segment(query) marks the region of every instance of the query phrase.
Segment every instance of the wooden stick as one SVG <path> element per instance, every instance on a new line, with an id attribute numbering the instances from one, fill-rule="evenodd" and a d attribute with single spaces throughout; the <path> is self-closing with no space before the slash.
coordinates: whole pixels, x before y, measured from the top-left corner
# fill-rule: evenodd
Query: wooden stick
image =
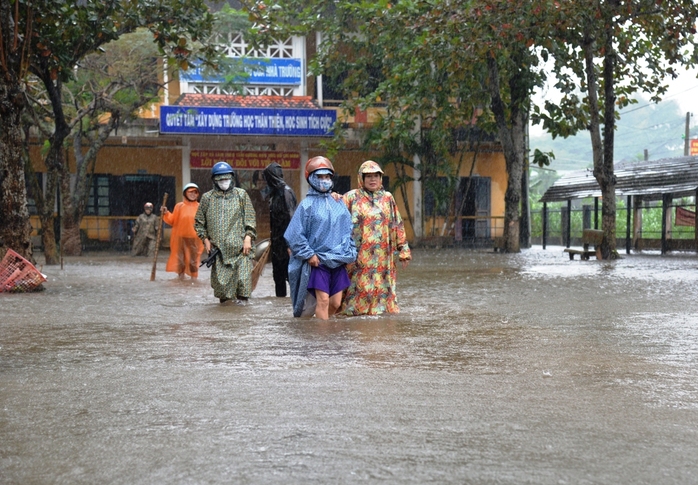
<path id="1" fill-rule="evenodd" d="M 266 248 L 255 265 L 252 272 L 252 292 L 256 289 L 257 284 L 260 277 L 268 260 L 271 250 L 271 244 Z"/>
<path id="2" fill-rule="evenodd" d="M 162 230 L 164 223 L 162 219 L 162 211 L 160 216 L 161 220 L 158 226 L 155 251 L 154 252 L 154 257 L 152 269 L 150 278 L 150 282 L 155 280 L 157 260 L 159 248 L 161 242 Z M 161 207 L 165 207 L 168 197 L 168 193 L 164 193 L 163 201 Z"/>

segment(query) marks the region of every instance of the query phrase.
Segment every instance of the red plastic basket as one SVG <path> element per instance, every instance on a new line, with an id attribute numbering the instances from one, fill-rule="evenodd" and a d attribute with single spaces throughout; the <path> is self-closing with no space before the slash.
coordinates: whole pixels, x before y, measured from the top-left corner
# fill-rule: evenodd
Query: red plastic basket
<path id="1" fill-rule="evenodd" d="M 27 260 L 9 248 L 0 264 L 0 292 L 25 292 L 33 290 L 42 283 L 46 281 L 46 277 L 40 272 Z"/>

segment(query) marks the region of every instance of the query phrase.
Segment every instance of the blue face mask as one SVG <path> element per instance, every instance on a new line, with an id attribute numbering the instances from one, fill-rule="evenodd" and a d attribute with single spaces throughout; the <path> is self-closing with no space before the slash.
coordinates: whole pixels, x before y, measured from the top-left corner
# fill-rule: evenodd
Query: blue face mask
<path id="1" fill-rule="evenodd" d="M 331 190 L 333 186 L 333 181 L 330 179 L 320 179 L 317 174 L 314 173 L 310 175 L 309 181 L 310 185 L 314 188 L 319 192 L 325 193 Z"/>
<path id="2" fill-rule="evenodd" d="M 333 184 L 331 180 L 321 179 L 318 182 L 318 188 L 320 192 L 326 192 L 332 189 Z"/>

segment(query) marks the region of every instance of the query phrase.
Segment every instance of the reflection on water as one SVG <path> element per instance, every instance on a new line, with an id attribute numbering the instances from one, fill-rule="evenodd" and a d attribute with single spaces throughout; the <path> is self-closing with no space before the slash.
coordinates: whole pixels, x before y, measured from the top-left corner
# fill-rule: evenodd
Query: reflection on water
<path id="1" fill-rule="evenodd" d="M 212 295 L 206 270 L 198 282 L 181 282 L 164 272 L 164 254 L 156 282 L 149 281 L 150 264 L 139 258 L 100 254 L 68 260 L 64 268 L 44 267 L 49 280 L 43 293 L 0 295 L 0 475 L 5 483 L 318 483 L 354 481 L 488 483 L 686 483 L 695 480 L 698 424 L 698 259 L 693 255 L 633 255 L 616 262 L 570 261 L 557 247 L 511 255 L 459 250 L 415 251 L 415 262 L 399 273 L 398 290 L 402 312 L 393 316 L 338 318 L 326 322 L 292 317 L 289 299 L 275 298 L 269 266 L 248 305 L 222 307 Z"/>

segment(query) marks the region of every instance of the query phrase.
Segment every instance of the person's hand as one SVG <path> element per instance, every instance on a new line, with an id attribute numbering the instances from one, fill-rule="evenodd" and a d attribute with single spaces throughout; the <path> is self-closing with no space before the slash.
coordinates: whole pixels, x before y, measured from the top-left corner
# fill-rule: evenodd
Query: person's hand
<path id="1" fill-rule="evenodd" d="M 252 245 L 251 242 L 251 238 L 248 234 L 244 239 L 243 245 L 243 249 L 242 251 L 245 256 L 249 255 L 251 250 Z"/>
<path id="2" fill-rule="evenodd" d="M 164 214 L 169 212 L 166 206 L 162 206 L 161 209 L 161 213 Z"/>
<path id="3" fill-rule="evenodd" d="M 335 201 L 339 201 L 342 200 L 342 195 L 336 192 L 331 192 L 331 196 Z"/>
<path id="4" fill-rule="evenodd" d="M 209 239 L 207 237 L 205 240 L 204 238 L 204 243 L 205 249 L 208 254 L 210 254 L 211 250 L 211 243 Z"/>
<path id="5" fill-rule="evenodd" d="M 321 264 L 317 255 L 313 255 L 312 257 L 308 259 L 308 264 L 312 267 L 317 267 Z"/>
<path id="6" fill-rule="evenodd" d="M 410 261 L 409 259 L 400 259 L 400 261 L 402 264 L 403 269 L 407 267 Z"/>

